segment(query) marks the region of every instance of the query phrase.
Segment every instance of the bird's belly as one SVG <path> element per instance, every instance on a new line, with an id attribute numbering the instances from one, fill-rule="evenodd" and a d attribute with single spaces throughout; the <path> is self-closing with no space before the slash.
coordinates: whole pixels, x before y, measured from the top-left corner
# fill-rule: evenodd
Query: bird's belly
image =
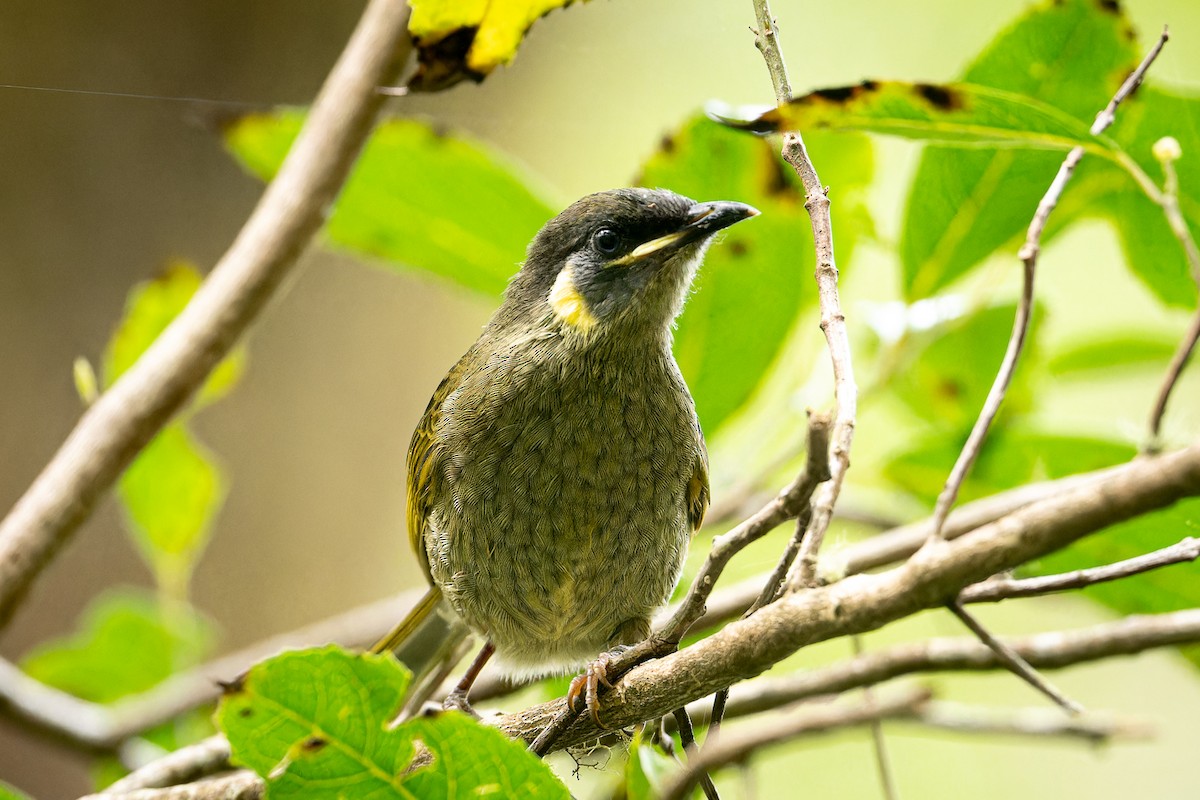
<path id="1" fill-rule="evenodd" d="M 677 582 L 690 533 L 686 507 L 686 488 L 693 466 L 695 448 L 683 446 L 689 422 L 659 416 L 637 421 L 618 442 L 590 429 L 596 413 L 540 415 L 527 409 L 513 414 L 521 423 L 502 420 L 485 435 L 476 437 L 447 475 L 447 491 L 432 517 L 427 546 L 433 577 L 465 622 L 491 638 L 499 659 L 513 671 L 542 672 L 573 668 L 615 643 L 622 626 L 647 620 L 666 600 Z"/>

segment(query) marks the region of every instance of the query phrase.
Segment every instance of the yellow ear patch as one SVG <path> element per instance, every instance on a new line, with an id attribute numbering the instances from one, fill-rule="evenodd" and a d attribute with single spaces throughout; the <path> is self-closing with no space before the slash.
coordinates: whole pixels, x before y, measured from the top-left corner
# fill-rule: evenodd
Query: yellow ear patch
<path id="1" fill-rule="evenodd" d="M 587 332 L 597 324 L 597 320 L 590 311 L 585 300 L 576 287 L 571 276 L 571 264 L 566 264 L 560 272 L 548 296 L 548 301 L 553 311 L 558 318 L 571 327 L 581 332 Z"/>

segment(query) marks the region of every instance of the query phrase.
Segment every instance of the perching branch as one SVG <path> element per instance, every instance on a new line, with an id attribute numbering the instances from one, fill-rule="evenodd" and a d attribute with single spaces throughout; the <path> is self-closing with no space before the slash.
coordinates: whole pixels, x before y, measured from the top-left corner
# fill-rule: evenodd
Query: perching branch
<path id="1" fill-rule="evenodd" d="M 943 530 L 943 538 L 954 539 L 1038 501 L 1102 479 L 1120 468 L 1107 468 L 1102 470 L 1070 476 L 1052 481 L 1029 484 L 968 503 L 953 510 Z M 916 552 L 928 537 L 933 524 L 932 517 L 883 532 L 847 547 L 834 558 L 842 564 L 836 571 L 842 575 L 852 575 L 903 561 Z M 716 591 L 708 598 L 706 613 L 693 625 L 693 630 L 705 630 L 741 616 L 751 605 L 759 594 L 767 575 L 763 574 L 749 578 Z M 481 696 L 478 684 L 474 696 Z"/>
<path id="2" fill-rule="evenodd" d="M 601 717 L 612 729 L 659 717 L 724 685 L 755 676 L 807 644 L 871 630 L 924 609 L 944 606 L 967 586 L 1061 548 L 1094 531 L 1200 493 L 1200 442 L 1176 453 L 1123 465 L 1101 479 L 1045 499 L 952 541 L 937 540 L 923 547 L 907 562 L 884 573 L 853 575 L 830 585 L 790 594 L 683 650 L 633 668 L 601 700 Z M 498 718 L 493 722 L 510 735 L 529 740 L 565 707 L 561 699 Z M 588 718 L 577 718 L 556 745 L 564 747 L 597 738 L 601 733 Z"/>
<path id="3" fill-rule="evenodd" d="M 137 362 L 87 410 L 53 458 L 0 525 L 0 628 L 6 624 L 34 581 L 142 447 L 180 410 L 259 314 L 322 224 L 384 101 L 374 87 L 391 82 L 408 55 L 408 5 L 398 0 L 372 0 L 314 103 L 307 122 L 275 178 L 231 246 L 188 305 Z"/>

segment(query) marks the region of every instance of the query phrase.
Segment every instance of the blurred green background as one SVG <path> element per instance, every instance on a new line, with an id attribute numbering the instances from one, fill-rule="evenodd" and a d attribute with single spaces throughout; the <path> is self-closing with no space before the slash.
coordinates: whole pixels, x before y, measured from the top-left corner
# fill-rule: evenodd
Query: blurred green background
<path id="1" fill-rule="evenodd" d="M 486 321 L 489 304 L 434 279 L 377 270 L 317 249 L 253 333 L 248 370 L 234 394 L 196 419 L 195 429 L 228 470 L 231 490 L 195 579 L 193 600 L 220 624 L 222 649 L 232 649 L 423 581 L 403 533 L 403 459 L 408 437 L 433 387 Z M 8 509 L 72 427 L 81 409 L 71 381 L 71 361 L 80 354 L 97 361 L 131 287 L 179 256 L 208 268 L 226 247 L 262 189 L 225 154 L 212 127 L 221 109 L 195 104 L 0 89 L 0 370 L 7 390 L 0 394 L 0 509 Z M 662 136 L 712 97 L 739 104 L 769 102 L 770 84 L 750 32 L 750 0 L 595 0 L 537 22 L 515 63 L 478 86 L 393 101 L 394 114 L 421 114 L 487 141 L 530 167 L 559 205 L 585 193 L 628 183 Z M 0 83 L 276 103 L 309 101 L 357 18 L 362 4 L 346 2 L 216 2 L 89 4 L 9 0 L 0 11 Z M 1054 678 L 1085 705 L 1147 718 L 1157 730 L 1156 740 L 1092 750 L 1078 744 L 929 736 L 896 726 L 887 730 L 900 788 L 905 797 L 1197 797 L 1200 784 L 1190 766 L 1200 728 L 1200 683 L 1194 669 L 1170 652 L 1068 671 Z M 948 81 L 1027 4 L 1014 0 L 975 4 L 922 0 L 901 4 L 846 0 L 835 4 L 775 2 L 782 40 L 796 91 L 876 77 Z M 1182 316 L 1165 314 L 1126 273 L 1113 235 L 1098 223 L 1075 228 L 1046 251 L 1039 293 L 1057 312 L 1046 338 L 1062 341 L 1078 330 L 1140 320 L 1182 331 Z M 0 644 L 0 654 L 15 659 L 37 642 L 69 630 L 90 598 L 112 583 L 150 583 L 110 502 L 103 504 L 41 581 Z M 866 737 L 856 732 L 774 752 L 756 761 L 757 796 L 879 797 Z M 87 760 L 28 737 L 0 720 L 0 776 L 40 798 L 72 797 L 88 789 Z M 1200 5 L 1192 0 L 1147 0 L 1126 5 L 1145 41 L 1169 22 L 1174 39 L 1151 73 L 1156 81 L 1200 89 Z M 1055 392 L 1043 413 L 1076 429 L 1093 425 L 1137 439 L 1157 376 L 1148 375 L 1144 394 L 1126 397 L 1097 384 Z M 1081 626 L 1108 615 L 1080 598 L 1058 598 L 996 608 L 983 616 L 1001 633 Z M 882 141 L 875 151 L 880 182 L 871 202 L 882 241 L 896 241 L 898 213 L 917 149 Z M 863 302 L 897 297 L 896 267 L 884 247 L 866 245 L 856 255 L 843 296 L 852 323 Z M 937 680 L 944 697 L 992 705 L 1044 703 L 1011 677 L 995 676 Z M 932 613 L 866 638 L 868 647 L 912 635 L 962 633 L 954 620 Z M 1199 421 L 1194 374 L 1172 408 L 1167 434 L 1177 441 L 1195 436 Z M 880 453 L 890 438 L 886 415 L 862 420 L 857 442 Z M 762 570 L 774 561 L 772 546 L 745 555 L 738 570 Z M 803 653 L 799 663 L 848 654 L 845 642 Z M 745 466 L 732 457 L 722 463 L 714 447 L 715 475 L 734 476 Z M 867 478 L 876 471 L 861 457 L 854 468 Z M 805 402 L 823 403 L 820 387 Z M 740 778 L 726 781 L 736 798 Z"/>

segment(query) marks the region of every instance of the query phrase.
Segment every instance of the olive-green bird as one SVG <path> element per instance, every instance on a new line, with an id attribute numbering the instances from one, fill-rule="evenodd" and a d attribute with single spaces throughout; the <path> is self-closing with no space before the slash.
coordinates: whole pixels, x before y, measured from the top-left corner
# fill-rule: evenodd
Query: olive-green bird
<path id="1" fill-rule="evenodd" d="M 546 224 L 529 246 L 525 263 L 506 289 L 504 301 L 474 344 L 439 385 L 412 439 L 408 455 L 408 530 L 433 587 L 423 601 L 375 650 L 397 649 L 433 609 L 445 605 L 487 644 L 447 704 L 464 708 L 471 683 L 493 652 L 508 675 L 532 676 L 566 672 L 592 662 L 587 697 L 594 716 L 596 681 L 605 681 L 604 660 L 614 651 L 648 636 L 651 617 L 668 599 L 679 578 L 690 536 L 700 525 L 709 501 L 708 457 L 692 399 L 672 354 L 672 330 L 707 246 L 716 232 L 759 212 L 741 202 L 697 202 L 664 190 L 620 189 L 583 197 Z"/>

